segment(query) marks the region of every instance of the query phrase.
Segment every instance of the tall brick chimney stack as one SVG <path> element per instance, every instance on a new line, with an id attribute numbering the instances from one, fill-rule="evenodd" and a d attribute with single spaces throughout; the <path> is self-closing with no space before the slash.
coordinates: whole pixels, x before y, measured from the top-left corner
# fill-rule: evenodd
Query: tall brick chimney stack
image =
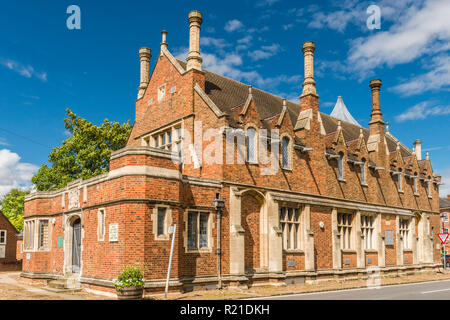
<path id="1" fill-rule="evenodd" d="M 422 144 L 420 140 L 418 138 L 414 143 L 414 151 L 416 155 L 417 160 L 422 160 L 421 155 L 422 157 L 421 144 Z"/>
<path id="2" fill-rule="evenodd" d="M 202 23 L 202 16 L 201 12 L 194 10 L 189 13 L 188 18 L 190 32 L 189 49 L 189 53 L 187 59 L 187 70 L 194 69 L 198 69 L 196 70 L 202 71 L 202 59 L 200 53 L 200 27 Z"/>
<path id="3" fill-rule="evenodd" d="M 304 81 L 302 85 L 303 89 L 302 96 L 306 95 L 311 94 L 317 95 L 315 86 L 316 84 L 314 80 L 314 59 L 313 55 L 315 50 L 314 42 L 308 41 L 303 43 L 302 51 L 304 55 Z"/>
<path id="4" fill-rule="evenodd" d="M 304 81 L 302 85 L 303 89 L 300 98 L 300 107 L 301 111 L 309 109 L 313 109 L 313 119 L 318 120 L 319 103 L 318 100 L 319 96 L 317 95 L 316 90 L 314 78 L 314 63 L 313 54 L 315 50 L 314 42 L 310 41 L 303 42 L 302 51 L 304 55 Z"/>
<path id="5" fill-rule="evenodd" d="M 379 134 L 381 135 L 384 134 L 384 124 L 380 106 L 380 89 L 382 83 L 380 79 L 375 79 L 370 81 L 370 87 L 372 91 L 372 108 L 371 119 L 369 123 L 369 127 L 370 135 Z"/>
<path id="6" fill-rule="evenodd" d="M 140 48 L 139 52 L 140 62 L 140 85 L 138 89 L 138 99 L 142 98 L 147 87 L 149 82 L 149 67 L 151 56 L 151 49 L 145 47 L 141 48 Z"/>

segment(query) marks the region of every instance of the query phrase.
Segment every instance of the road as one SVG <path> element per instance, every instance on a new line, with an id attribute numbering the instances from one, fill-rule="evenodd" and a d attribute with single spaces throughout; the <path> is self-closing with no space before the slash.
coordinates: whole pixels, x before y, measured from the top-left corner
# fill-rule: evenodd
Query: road
<path id="1" fill-rule="evenodd" d="M 380 287 L 353 289 L 322 292 L 317 293 L 297 294 L 259 298 L 257 299 L 272 300 L 450 300 L 450 280 L 440 280 L 438 281 L 434 281 L 410 284 L 384 286 Z"/>

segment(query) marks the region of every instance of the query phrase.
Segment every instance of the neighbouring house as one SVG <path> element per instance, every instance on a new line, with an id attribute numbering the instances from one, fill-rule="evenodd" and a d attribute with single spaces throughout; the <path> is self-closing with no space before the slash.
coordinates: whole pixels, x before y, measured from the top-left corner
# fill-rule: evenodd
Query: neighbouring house
<path id="1" fill-rule="evenodd" d="M 449 225 L 450 205 L 450 195 L 447 195 L 447 198 L 440 198 L 439 201 L 440 210 L 441 218 L 441 227 L 440 231 L 443 233 L 449 233 Z M 449 243 L 450 241 L 448 238 L 446 242 L 447 243 Z"/>
<path id="2" fill-rule="evenodd" d="M 16 271 L 21 270 L 21 261 L 16 258 L 16 250 L 19 232 L 16 229 L 10 222 L 6 216 L 0 211 L 0 271 Z"/>
<path id="3" fill-rule="evenodd" d="M 111 154 L 109 172 L 89 179 L 72 181 L 64 188 L 53 191 L 31 193 L 25 199 L 24 252 L 22 279 L 32 281 L 73 278 L 89 289 L 114 291 L 113 281 L 126 265 L 141 265 L 144 269 L 146 293 L 164 290 L 171 245 L 170 226 L 176 225 L 170 289 L 182 291 L 220 286 L 245 287 L 260 284 L 278 285 L 350 277 L 363 277 L 375 269 L 387 274 L 402 274 L 437 269 L 440 265 L 439 227 L 439 195 L 440 176 L 433 172 L 429 155 L 422 159 L 421 142 L 417 140 L 411 150 L 395 138 L 384 122 L 380 100 L 381 79 L 372 80 L 367 95 L 372 100 L 371 119 L 367 128 L 358 125 L 345 106 L 339 98 L 335 118 L 320 112 L 313 71 L 315 43 L 303 42 L 304 78 L 298 104 L 203 68 L 200 50 L 200 28 L 203 20 L 201 12 L 193 11 L 189 13 L 189 54 L 186 61 L 177 59 L 169 52 L 166 31 L 162 31 L 162 41 L 150 74 L 151 49 L 140 48 L 140 83 L 135 109 L 135 122 L 126 147 Z"/>

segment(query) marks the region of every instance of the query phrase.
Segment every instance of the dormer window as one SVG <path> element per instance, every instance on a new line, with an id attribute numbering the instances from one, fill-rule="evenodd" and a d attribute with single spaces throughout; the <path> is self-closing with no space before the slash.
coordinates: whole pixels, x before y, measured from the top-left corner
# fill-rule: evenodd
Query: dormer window
<path id="1" fill-rule="evenodd" d="M 282 140 L 281 150 L 282 152 L 282 168 L 285 169 L 290 169 L 290 154 L 289 149 L 290 141 L 288 137 L 283 137 Z"/>
<path id="2" fill-rule="evenodd" d="M 413 187 L 415 196 L 416 195 L 418 195 L 417 180 L 418 178 L 417 173 L 414 173 L 413 182 Z"/>
<path id="3" fill-rule="evenodd" d="M 256 130 L 251 127 L 246 130 L 246 146 L 247 158 L 247 162 L 251 163 L 255 163 L 257 162 L 256 153 Z"/>
<path id="4" fill-rule="evenodd" d="M 431 177 L 428 177 L 427 185 L 427 189 L 428 197 L 431 198 L 432 198 L 431 191 L 431 183 L 432 185 Z"/>
<path id="5" fill-rule="evenodd" d="M 165 95 L 166 84 L 165 86 L 165 84 L 158 87 L 158 102 L 162 101 Z"/>
<path id="6" fill-rule="evenodd" d="M 343 180 L 344 179 L 343 166 L 343 158 L 344 156 L 342 152 L 339 153 L 338 164 L 338 172 L 339 180 Z"/>
<path id="7" fill-rule="evenodd" d="M 403 192 L 402 187 L 402 169 L 399 169 L 398 172 L 397 176 L 398 180 L 398 190 L 399 192 Z"/>
<path id="8" fill-rule="evenodd" d="M 365 169 L 365 165 L 366 161 L 364 158 L 360 161 L 362 162 L 361 167 L 361 183 L 362 185 L 366 185 Z"/>

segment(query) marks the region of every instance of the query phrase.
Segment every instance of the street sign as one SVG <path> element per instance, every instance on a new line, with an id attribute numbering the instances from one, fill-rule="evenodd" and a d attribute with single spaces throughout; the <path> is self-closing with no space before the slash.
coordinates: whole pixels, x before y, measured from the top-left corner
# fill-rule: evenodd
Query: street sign
<path id="1" fill-rule="evenodd" d="M 447 239 L 448 239 L 449 235 L 449 233 L 439 233 L 438 236 L 443 244 L 445 244 Z"/>

